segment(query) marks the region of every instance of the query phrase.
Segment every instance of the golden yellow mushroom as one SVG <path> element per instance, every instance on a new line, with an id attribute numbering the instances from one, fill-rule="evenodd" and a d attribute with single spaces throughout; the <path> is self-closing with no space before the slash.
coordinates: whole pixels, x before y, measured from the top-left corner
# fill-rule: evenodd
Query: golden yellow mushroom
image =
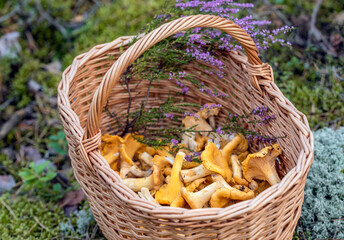
<path id="1" fill-rule="evenodd" d="M 245 161 L 242 162 L 243 174 L 246 180 L 250 182 L 254 179 L 269 181 L 270 185 L 274 185 L 280 182 L 280 179 L 276 171 L 275 166 L 275 161 L 276 157 L 282 153 L 282 152 L 278 144 L 273 144 L 275 145 L 266 147 L 258 152 L 253 154 L 249 154 Z"/>
<path id="2" fill-rule="evenodd" d="M 119 152 L 120 145 L 123 143 L 123 139 L 121 137 L 107 134 L 105 134 L 105 135 L 101 137 L 101 154 L 109 164 L 112 169 L 116 171 L 118 171 L 119 170 L 118 166 Z"/>
<path id="3" fill-rule="evenodd" d="M 225 178 L 228 183 L 232 180 L 232 172 L 230 168 L 229 167 L 227 160 L 222 156 L 221 151 L 217 148 L 215 144 L 211 142 L 209 142 L 205 148 L 201 155 L 202 165 L 203 163 L 204 167 L 213 172 L 219 173 L 220 174 Z"/>
<path id="4" fill-rule="evenodd" d="M 170 205 L 179 195 L 180 193 L 180 189 L 184 186 L 180 178 L 180 174 L 183 160 L 185 156 L 185 153 L 181 152 L 179 152 L 176 156 L 172 169 L 171 176 L 169 183 L 164 185 L 157 191 L 155 195 L 155 199 L 161 204 L 166 204 Z"/>
<path id="5" fill-rule="evenodd" d="M 210 199 L 213 194 L 216 190 L 220 188 L 220 186 L 216 181 L 208 186 L 197 192 L 192 192 L 188 191 L 184 186 L 181 190 L 181 194 L 182 196 L 187 202 L 192 209 L 202 208 Z"/>

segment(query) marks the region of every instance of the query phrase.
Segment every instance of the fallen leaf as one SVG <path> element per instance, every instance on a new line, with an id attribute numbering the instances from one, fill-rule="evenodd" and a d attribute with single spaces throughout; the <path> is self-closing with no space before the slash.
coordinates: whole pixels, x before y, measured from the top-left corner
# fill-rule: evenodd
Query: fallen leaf
<path id="1" fill-rule="evenodd" d="M 85 196 L 83 191 L 81 190 L 83 189 L 78 189 L 74 191 L 72 190 L 68 191 L 65 195 L 63 199 L 59 201 L 58 205 L 61 207 L 71 207 L 76 206 L 84 200 Z"/>
<path id="2" fill-rule="evenodd" d="M 6 191 L 10 191 L 16 184 L 16 183 L 12 175 L 0 175 L 0 193 Z"/>

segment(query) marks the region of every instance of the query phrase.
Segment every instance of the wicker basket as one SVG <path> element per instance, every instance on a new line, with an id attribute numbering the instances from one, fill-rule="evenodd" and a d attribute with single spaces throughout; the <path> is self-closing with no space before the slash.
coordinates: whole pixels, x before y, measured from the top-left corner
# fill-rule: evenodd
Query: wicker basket
<path id="1" fill-rule="evenodd" d="M 64 71 L 58 90 L 58 104 L 69 147 L 69 153 L 76 178 L 84 190 L 95 218 L 101 230 L 108 239 L 274 239 L 292 239 L 293 233 L 300 215 L 304 194 L 304 187 L 307 175 L 313 160 L 313 137 L 305 115 L 298 111 L 289 100 L 285 98 L 273 81 L 273 73 L 270 65 L 262 63 L 258 56 L 258 51 L 255 44 L 245 31 L 231 21 L 216 16 L 204 15 L 186 17 L 167 23 L 143 37 L 129 48 L 127 46 L 132 37 L 121 37 L 112 42 L 96 46 L 88 52 L 80 55 L 74 59 L 73 64 Z M 230 99 L 213 98 L 190 87 L 190 93 L 184 97 L 184 101 L 204 104 L 210 101 L 220 103 L 229 112 L 239 114 L 250 111 L 257 106 L 268 106 L 276 117 L 275 121 L 266 127 L 254 126 L 255 130 L 259 130 L 266 134 L 281 135 L 288 134 L 278 142 L 284 152 L 277 167 L 278 173 L 283 179 L 280 183 L 271 187 L 253 199 L 224 208 L 185 209 L 160 206 L 142 199 L 135 193 L 125 186 L 118 175 L 111 169 L 105 159 L 101 156 L 99 148 L 101 135 L 107 133 L 115 134 L 122 129 L 113 129 L 114 119 L 103 110 L 105 105 L 110 112 L 125 113 L 128 105 L 128 94 L 118 81 L 129 65 L 144 52 L 158 42 L 178 32 L 195 27 L 209 27 L 219 29 L 229 34 L 240 43 L 246 52 L 247 58 L 243 53 L 234 51 L 217 55 L 225 64 L 225 76 L 222 80 L 212 75 L 206 76 L 200 62 L 187 65 L 184 70 L 195 75 L 212 89 L 216 88 L 232 95 Z M 161 80 L 152 84 L 150 106 L 157 106 L 167 99 L 168 93 L 180 91 L 171 81 Z M 146 92 L 137 90 L 137 94 L 132 109 L 138 108 Z M 146 88 L 149 82 L 142 80 L 139 89 Z M 252 150 L 258 150 L 263 145 L 252 145 Z M 218 119 L 219 123 L 224 120 L 226 111 Z M 180 116 L 178 124 L 184 116 Z"/>

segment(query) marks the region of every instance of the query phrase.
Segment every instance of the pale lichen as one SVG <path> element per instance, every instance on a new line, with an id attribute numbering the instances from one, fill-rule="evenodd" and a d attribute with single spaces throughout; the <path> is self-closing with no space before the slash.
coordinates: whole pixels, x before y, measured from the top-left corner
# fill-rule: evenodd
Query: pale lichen
<path id="1" fill-rule="evenodd" d="M 312 238 L 317 239 L 344 239 L 344 174 L 342 171 L 344 168 L 344 126 L 337 131 L 327 128 L 314 132 L 315 140 L 315 155 L 314 162 L 310 170 L 305 189 L 305 199 L 303 205 L 299 226 L 303 225 L 303 230 L 308 230 L 311 234 Z"/>

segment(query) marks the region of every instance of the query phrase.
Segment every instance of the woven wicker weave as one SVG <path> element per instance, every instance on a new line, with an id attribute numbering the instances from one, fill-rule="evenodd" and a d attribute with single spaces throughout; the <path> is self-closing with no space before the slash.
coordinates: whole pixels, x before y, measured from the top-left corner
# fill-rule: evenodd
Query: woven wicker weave
<path id="1" fill-rule="evenodd" d="M 183 18 L 170 22 L 144 36 L 129 48 L 127 46 L 132 37 L 121 37 L 110 43 L 99 45 L 75 58 L 72 65 L 64 71 L 58 90 L 58 101 L 60 113 L 69 145 L 69 153 L 76 178 L 84 190 L 98 225 L 108 239 L 269 239 L 291 239 L 300 214 L 304 195 L 304 186 L 308 172 L 313 160 L 313 137 L 305 115 L 298 111 L 289 100 L 285 98 L 273 81 L 273 74 L 270 65 L 261 63 L 255 44 L 245 31 L 231 21 L 219 17 L 206 15 L 198 15 Z M 110 112 L 115 111 L 119 114 L 127 112 L 128 96 L 126 89 L 116 82 L 131 63 L 145 51 L 161 40 L 178 32 L 195 27 L 209 27 L 219 29 L 231 35 L 243 46 L 247 55 L 234 51 L 217 55 L 224 63 L 226 76 L 222 79 L 206 74 L 198 61 L 188 65 L 182 70 L 191 72 L 212 89 L 216 88 L 231 95 L 230 100 L 213 97 L 190 88 L 190 94 L 184 97 L 184 101 L 199 103 L 216 102 L 222 104 L 226 110 L 217 118 L 220 123 L 224 121 L 226 113 L 230 112 L 238 114 L 251 111 L 256 106 L 268 106 L 276 117 L 275 121 L 266 126 L 250 126 L 257 130 L 276 136 L 288 135 L 278 142 L 284 152 L 277 167 L 278 173 L 283 179 L 280 183 L 271 187 L 253 199 L 224 208 L 185 209 L 160 206 L 142 199 L 125 185 L 100 154 L 100 136 L 105 133 L 116 134 L 122 129 L 113 129 L 115 120 L 103 109 L 105 104 Z M 149 105 L 157 106 L 167 98 L 168 94 L 181 91 L 170 81 L 162 80 L 153 83 Z M 149 82 L 142 80 L 136 91 L 136 96 L 132 109 L 138 109 L 140 103 L 145 96 L 145 91 L 138 91 L 147 87 Z M 251 150 L 258 150 L 263 145 L 253 145 Z M 130 82 L 138 83 L 140 79 L 134 79 Z M 179 116 L 178 125 L 184 116 Z"/>

